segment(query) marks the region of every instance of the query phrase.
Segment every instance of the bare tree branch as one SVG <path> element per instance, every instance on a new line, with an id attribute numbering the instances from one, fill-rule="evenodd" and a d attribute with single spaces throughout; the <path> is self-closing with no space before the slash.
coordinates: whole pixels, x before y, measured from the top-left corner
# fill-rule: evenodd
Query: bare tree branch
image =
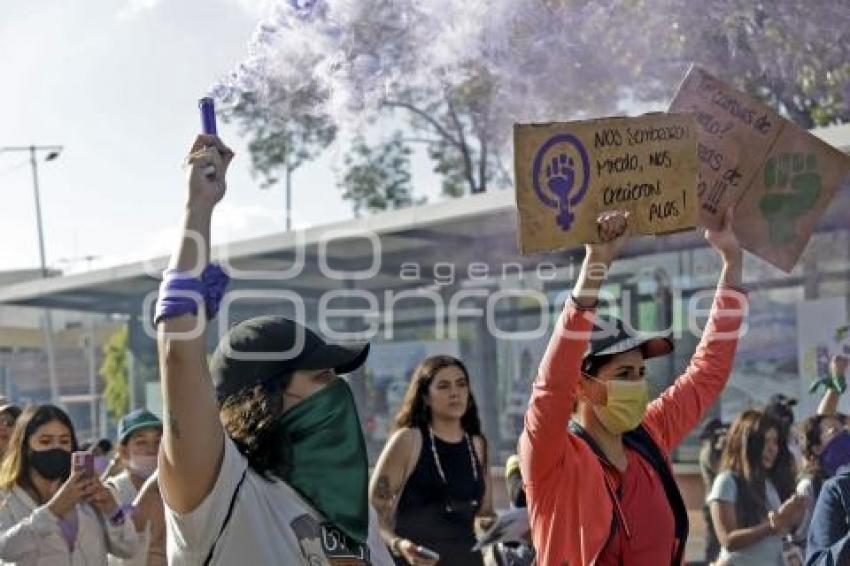
<path id="1" fill-rule="evenodd" d="M 440 135 L 444 137 L 449 142 L 459 148 L 460 148 L 462 142 L 459 141 L 446 130 L 442 125 L 426 112 L 412 104 L 403 101 L 385 100 L 382 105 L 392 108 L 404 108 L 418 115 L 424 119 L 434 127 Z"/>
<path id="2" fill-rule="evenodd" d="M 486 192 L 486 187 L 487 181 L 486 170 L 488 157 L 487 154 L 487 138 L 479 132 L 478 136 L 480 152 L 479 159 L 479 172 L 480 192 Z"/>
<path id="3" fill-rule="evenodd" d="M 418 138 L 412 137 L 414 138 L 402 138 L 401 141 L 405 143 L 419 143 L 429 145 L 439 143 L 442 140 L 436 139 L 422 138 Z"/>
<path id="4" fill-rule="evenodd" d="M 464 175 L 469 183 L 472 194 L 478 193 L 473 172 L 473 166 L 468 144 L 466 142 L 464 134 L 463 126 L 458 117 L 450 96 L 445 96 L 449 114 L 457 132 L 460 143 L 457 148 L 461 151 L 464 164 Z"/>

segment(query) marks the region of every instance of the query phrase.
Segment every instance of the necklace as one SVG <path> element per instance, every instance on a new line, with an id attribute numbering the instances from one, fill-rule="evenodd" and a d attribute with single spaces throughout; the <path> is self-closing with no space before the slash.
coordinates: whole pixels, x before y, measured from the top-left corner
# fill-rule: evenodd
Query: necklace
<path id="1" fill-rule="evenodd" d="M 437 470 L 444 484 L 447 486 L 448 482 L 442 466 L 436 446 L 433 430 L 429 425 L 429 431 L 431 448 L 434 458 Z M 476 464 L 472 444 L 469 435 L 464 431 L 464 436 L 468 449 L 474 480 L 478 481 L 478 472 Z"/>

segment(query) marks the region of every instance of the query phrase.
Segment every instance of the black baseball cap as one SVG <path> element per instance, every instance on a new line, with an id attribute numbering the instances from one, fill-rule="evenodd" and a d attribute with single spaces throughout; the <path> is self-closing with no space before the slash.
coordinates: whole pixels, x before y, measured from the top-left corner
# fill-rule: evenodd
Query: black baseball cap
<path id="1" fill-rule="evenodd" d="M 797 400 L 780 393 L 771 396 L 767 405 L 765 406 L 764 413 L 773 419 L 790 424 L 794 422 L 794 418 L 793 407 L 797 404 Z"/>
<path id="2" fill-rule="evenodd" d="M 700 433 L 699 439 L 702 440 L 710 439 L 721 434 L 725 434 L 729 428 L 729 424 L 722 422 L 719 418 L 714 418 L 705 423 Z"/>
<path id="3" fill-rule="evenodd" d="M 597 315 L 585 358 L 612 355 L 639 348 L 644 359 L 649 359 L 666 355 L 673 351 L 674 346 L 669 333 L 649 333 L 626 328 L 622 320 L 616 317 L 608 315 Z"/>
<path id="4" fill-rule="evenodd" d="M 783 405 L 789 407 L 794 407 L 797 403 L 796 399 L 785 395 L 781 393 L 777 393 L 772 395 L 769 400 L 769 404 Z"/>
<path id="5" fill-rule="evenodd" d="M 349 373 L 360 367 L 368 357 L 369 343 L 348 345 L 330 343 L 300 323 L 281 316 L 261 316 L 244 321 L 231 328 L 219 343 L 210 360 L 210 370 L 219 403 L 232 394 L 270 379 L 300 370 L 334 369 L 338 375 Z"/>

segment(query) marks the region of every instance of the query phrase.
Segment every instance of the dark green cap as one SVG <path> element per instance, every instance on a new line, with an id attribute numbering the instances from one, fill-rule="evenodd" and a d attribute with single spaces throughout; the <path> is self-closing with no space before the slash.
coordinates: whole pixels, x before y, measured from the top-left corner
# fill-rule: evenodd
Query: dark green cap
<path id="1" fill-rule="evenodd" d="M 129 413 L 122 418 L 118 425 L 118 439 L 121 444 L 125 443 L 134 432 L 148 428 L 163 429 L 162 421 L 155 415 L 151 412 L 145 409 L 138 409 Z"/>

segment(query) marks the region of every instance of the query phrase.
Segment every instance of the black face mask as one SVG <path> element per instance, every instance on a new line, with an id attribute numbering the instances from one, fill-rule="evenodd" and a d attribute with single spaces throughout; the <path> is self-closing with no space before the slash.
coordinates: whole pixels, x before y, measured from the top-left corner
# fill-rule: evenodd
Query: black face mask
<path id="1" fill-rule="evenodd" d="M 53 481 L 69 477 L 71 469 L 71 453 L 61 448 L 55 448 L 51 449 L 38 451 L 30 451 L 29 460 L 33 468 L 45 479 L 49 481 Z"/>

